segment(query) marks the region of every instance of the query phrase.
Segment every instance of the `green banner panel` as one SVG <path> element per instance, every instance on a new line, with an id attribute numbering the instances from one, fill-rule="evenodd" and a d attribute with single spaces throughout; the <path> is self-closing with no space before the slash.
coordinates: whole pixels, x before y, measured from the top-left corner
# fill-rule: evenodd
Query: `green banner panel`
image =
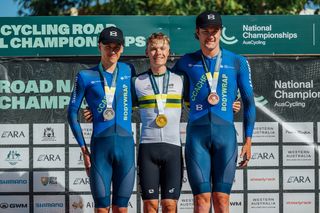
<path id="1" fill-rule="evenodd" d="M 25 56 L 29 57 L 40 56 L 92 56 L 99 55 L 97 47 L 97 37 L 102 29 L 109 26 L 116 26 L 122 29 L 125 35 L 125 50 L 124 55 L 131 56 L 140 55 L 144 55 L 146 43 L 146 39 L 151 33 L 161 31 L 169 35 L 172 41 L 171 46 L 172 54 L 179 55 L 196 50 L 198 47 L 198 41 L 194 38 L 195 26 L 195 16 L 84 16 L 70 17 L 60 16 L 58 17 L 30 17 L 0 18 L 0 56 L 9 57 L 16 56 L 14 57 Z M 320 16 L 223 16 L 224 27 L 222 31 L 222 36 L 221 40 L 222 46 L 238 53 L 243 54 L 320 54 Z"/>

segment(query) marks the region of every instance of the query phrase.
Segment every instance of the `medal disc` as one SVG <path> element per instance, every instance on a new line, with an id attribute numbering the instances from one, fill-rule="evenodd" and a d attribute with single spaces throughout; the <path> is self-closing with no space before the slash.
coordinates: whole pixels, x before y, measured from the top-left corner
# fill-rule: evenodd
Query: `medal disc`
<path id="1" fill-rule="evenodd" d="M 217 93 L 213 92 L 211 93 L 210 93 L 208 97 L 208 101 L 211 105 L 215 105 L 218 104 L 219 100 L 219 97 Z"/>
<path id="2" fill-rule="evenodd" d="M 163 128 L 165 125 L 166 127 L 167 121 L 167 117 L 163 114 L 159 114 L 156 118 L 156 119 L 155 121 L 158 127 Z"/>
<path id="3" fill-rule="evenodd" d="M 114 110 L 111 108 L 106 108 L 108 109 L 104 110 L 103 114 L 104 120 L 112 120 L 114 118 L 115 114 Z"/>

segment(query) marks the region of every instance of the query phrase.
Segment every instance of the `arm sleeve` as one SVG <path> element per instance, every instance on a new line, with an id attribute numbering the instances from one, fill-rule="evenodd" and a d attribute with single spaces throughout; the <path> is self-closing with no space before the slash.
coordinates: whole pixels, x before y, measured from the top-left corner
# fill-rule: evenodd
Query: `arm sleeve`
<path id="1" fill-rule="evenodd" d="M 240 92 L 244 108 L 244 119 L 245 137 L 252 137 L 256 115 L 256 111 L 255 106 L 253 89 L 251 79 L 251 73 L 250 66 L 248 62 L 245 58 L 241 57 L 239 61 L 239 70 L 237 79 L 238 85 Z"/>
<path id="2" fill-rule="evenodd" d="M 85 146 L 85 142 L 80 124 L 78 120 L 78 114 L 82 101 L 84 97 L 85 89 L 83 81 L 80 74 L 78 73 L 75 79 L 75 83 L 71 97 L 68 109 L 68 121 L 71 129 L 74 135 L 74 136 L 80 147 Z"/>

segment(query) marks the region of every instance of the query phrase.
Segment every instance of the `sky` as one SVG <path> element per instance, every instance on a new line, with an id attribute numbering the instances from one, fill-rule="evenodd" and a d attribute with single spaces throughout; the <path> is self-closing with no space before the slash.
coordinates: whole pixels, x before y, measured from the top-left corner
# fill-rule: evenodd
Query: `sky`
<path id="1" fill-rule="evenodd" d="M 17 3 L 13 0 L 0 0 L 1 5 L 0 8 L 0 17 L 16 17 L 18 16 L 17 11 L 18 11 L 18 7 Z"/>

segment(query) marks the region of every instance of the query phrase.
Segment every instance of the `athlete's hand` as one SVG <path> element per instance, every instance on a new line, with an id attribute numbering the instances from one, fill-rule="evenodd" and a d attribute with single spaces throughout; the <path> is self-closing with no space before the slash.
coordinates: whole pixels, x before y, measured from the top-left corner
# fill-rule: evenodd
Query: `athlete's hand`
<path id="1" fill-rule="evenodd" d="M 91 112 L 89 107 L 86 107 L 83 111 L 83 116 L 87 122 L 92 122 L 93 118 L 92 112 Z"/>
<path id="2" fill-rule="evenodd" d="M 235 100 L 237 101 L 233 102 L 233 111 L 234 113 L 238 113 L 241 109 L 241 102 L 239 100 Z"/>
<path id="3" fill-rule="evenodd" d="M 246 167 L 247 166 L 249 161 L 251 158 L 251 139 L 252 138 L 248 137 L 247 136 L 245 144 L 243 146 L 241 151 L 240 158 L 242 158 L 242 160 L 239 164 L 239 167 L 242 168 Z"/>
<path id="4" fill-rule="evenodd" d="M 84 146 L 80 148 L 82 149 L 81 150 L 83 154 L 84 163 L 87 176 L 89 177 L 90 175 L 91 162 L 90 157 L 90 153 L 89 153 L 87 148 Z"/>

